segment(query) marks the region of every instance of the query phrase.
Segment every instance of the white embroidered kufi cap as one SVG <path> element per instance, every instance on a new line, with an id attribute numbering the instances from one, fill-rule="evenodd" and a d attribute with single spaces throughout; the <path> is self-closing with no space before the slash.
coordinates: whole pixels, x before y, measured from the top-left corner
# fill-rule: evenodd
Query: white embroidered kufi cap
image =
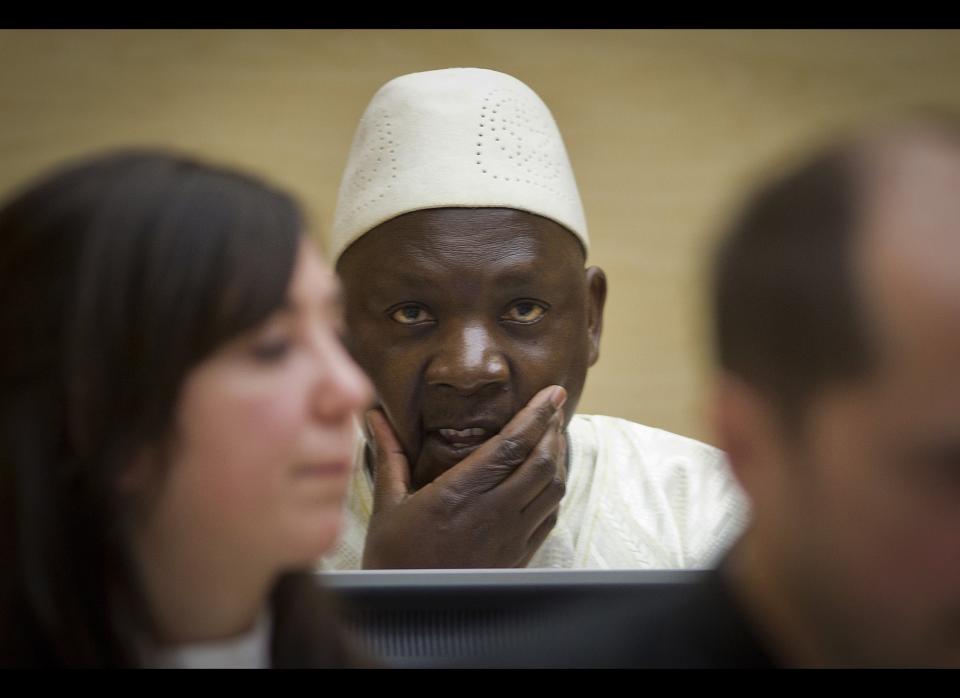
<path id="1" fill-rule="evenodd" d="M 511 76 L 491 70 L 472 68 L 452 68 L 404 75 L 388 82 L 374 95 L 358 126 L 341 184 L 331 234 L 330 252 L 334 263 L 351 243 L 378 225 L 404 213 L 422 209 L 445 207 L 507 207 L 534 213 L 559 223 L 580 239 L 586 252 L 590 245 L 581 201 L 563 140 L 548 107 L 528 86 Z"/>

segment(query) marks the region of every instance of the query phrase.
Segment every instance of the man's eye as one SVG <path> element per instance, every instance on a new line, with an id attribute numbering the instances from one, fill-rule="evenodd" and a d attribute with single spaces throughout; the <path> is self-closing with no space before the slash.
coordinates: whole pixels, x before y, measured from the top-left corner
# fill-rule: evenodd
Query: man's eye
<path id="1" fill-rule="evenodd" d="M 548 309 L 539 303 L 532 301 L 520 301 L 513 304 L 502 317 L 502 319 L 523 324 L 530 324 L 539 321 Z"/>
<path id="2" fill-rule="evenodd" d="M 390 312 L 390 317 L 396 322 L 407 325 L 414 325 L 432 321 L 434 318 L 426 309 L 418 305 L 404 305 Z"/>

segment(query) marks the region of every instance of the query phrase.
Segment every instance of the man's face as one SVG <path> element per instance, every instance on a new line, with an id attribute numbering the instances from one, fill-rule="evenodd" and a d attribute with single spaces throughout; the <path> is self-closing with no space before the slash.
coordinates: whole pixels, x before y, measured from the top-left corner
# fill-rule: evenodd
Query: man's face
<path id="1" fill-rule="evenodd" d="M 443 208 L 417 211 L 394 218 L 367 233 L 344 253 L 338 265 L 344 288 L 349 348 L 358 362 L 373 380 L 380 401 L 410 461 L 413 488 L 421 488 L 464 458 L 481 443 L 498 432 L 537 391 L 553 383 L 567 388 L 566 416 L 573 414 L 581 394 L 587 369 L 597 358 L 605 284 L 601 270 L 583 268 L 583 253 L 578 240 L 561 226 L 545 218 L 512 209 Z"/>
<path id="2" fill-rule="evenodd" d="M 896 376 L 892 370 L 861 389 L 831 391 L 820 396 L 811 408 L 803 449 L 790 450 L 784 460 L 779 513 L 780 556 L 786 580 L 806 611 L 826 631 L 828 654 L 850 664 L 931 664 L 960 666 L 960 322 L 955 322 L 951 337 L 944 336 L 940 361 L 926 365 L 903 366 Z"/>
<path id="3" fill-rule="evenodd" d="M 745 480 L 755 504 L 753 534 L 799 612 L 820 630 L 822 652 L 840 663 L 859 664 L 960 666 L 960 156 L 952 155 L 952 164 L 922 150 L 896 169 L 912 173 L 908 181 L 888 181 L 875 193 L 857 252 L 857 284 L 878 357 L 869 377 L 851 385 L 820 389 L 807 408 L 803 431 L 793 444 L 771 437 L 769 450 Z"/>

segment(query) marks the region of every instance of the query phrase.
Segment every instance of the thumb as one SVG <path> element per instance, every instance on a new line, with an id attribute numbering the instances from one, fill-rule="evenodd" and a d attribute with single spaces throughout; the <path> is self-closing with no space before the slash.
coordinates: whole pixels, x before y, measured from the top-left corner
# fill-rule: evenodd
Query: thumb
<path id="1" fill-rule="evenodd" d="M 410 474 L 407 458 L 382 409 L 373 409 L 366 412 L 366 423 L 375 445 L 374 502 L 374 511 L 390 508 L 400 503 L 408 496 L 410 489 Z"/>

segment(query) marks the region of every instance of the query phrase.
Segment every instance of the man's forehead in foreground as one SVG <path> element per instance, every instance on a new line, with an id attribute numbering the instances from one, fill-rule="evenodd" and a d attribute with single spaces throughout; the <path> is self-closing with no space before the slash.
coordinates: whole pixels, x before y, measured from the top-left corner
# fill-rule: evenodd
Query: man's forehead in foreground
<path id="1" fill-rule="evenodd" d="M 917 402 L 931 407 L 938 399 L 952 402 L 960 383 L 951 368 L 960 349 L 960 206 L 960 140 L 929 131 L 904 131 L 863 150 L 859 162 L 865 175 L 862 217 L 856 252 L 856 271 L 867 317 L 877 336 L 875 344 L 886 369 L 877 375 L 898 387 L 901 403 L 909 393 L 916 396 Z"/>

